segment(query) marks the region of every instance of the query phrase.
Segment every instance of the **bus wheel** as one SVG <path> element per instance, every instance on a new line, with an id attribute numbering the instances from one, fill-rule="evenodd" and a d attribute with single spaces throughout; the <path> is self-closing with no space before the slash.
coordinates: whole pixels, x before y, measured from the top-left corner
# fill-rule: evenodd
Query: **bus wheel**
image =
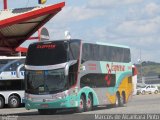
<path id="1" fill-rule="evenodd" d="M 41 115 L 49 115 L 54 114 L 58 111 L 57 110 L 53 109 L 38 109 L 38 113 Z"/>
<path id="2" fill-rule="evenodd" d="M 10 108 L 15 108 L 19 107 L 20 103 L 20 100 L 17 96 L 13 95 L 9 97 L 9 99 L 8 104 Z"/>
<path id="3" fill-rule="evenodd" d="M 127 106 L 126 101 L 126 96 L 124 92 L 122 92 L 122 96 L 121 105 L 123 107 Z"/>
<path id="4" fill-rule="evenodd" d="M 0 95 L 0 108 L 3 108 L 5 103 L 4 104 L 4 100 Z"/>
<path id="5" fill-rule="evenodd" d="M 90 96 L 89 94 L 88 99 L 86 103 L 86 109 L 87 111 L 91 111 L 93 107 L 93 100 L 91 94 Z"/>
<path id="6" fill-rule="evenodd" d="M 86 101 L 84 95 L 81 95 L 81 96 L 78 108 L 77 107 L 77 112 L 80 112 L 78 113 L 83 112 L 86 110 Z"/>
<path id="7" fill-rule="evenodd" d="M 115 107 L 120 107 L 121 105 L 121 99 L 119 94 L 117 94 L 116 97 Z"/>

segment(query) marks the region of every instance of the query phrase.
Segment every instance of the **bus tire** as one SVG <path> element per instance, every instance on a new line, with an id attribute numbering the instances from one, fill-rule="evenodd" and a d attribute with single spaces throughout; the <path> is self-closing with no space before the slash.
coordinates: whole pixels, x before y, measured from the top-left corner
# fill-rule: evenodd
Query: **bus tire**
<path id="1" fill-rule="evenodd" d="M 77 111 L 78 113 L 85 112 L 86 108 L 86 103 L 85 96 L 83 95 L 81 95 L 80 100 L 79 107 L 78 105 Z"/>
<path id="2" fill-rule="evenodd" d="M 126 107 L 127 106 L 126 102 L 127 104 L 126 100 L 126 96 L 125 92 L 122 92 L 122 96 L 121 105 L 122 107 Z"/>
<path id="3" fill-rule="evenodd" d="M 41 115 L 47 115 L 48 114 L 48 110 L 44 109 L 38 109 L 38 113 Z"/>
<path id="4" fill-rule="evenodd" d="M 91 111 L 93 108 L 93 99 L 91 95 L 92 94 L 89 94 L 88 99 L 86 103 L 86 109 L 87 111 Z"/>
<path id="5" fill-rule="evenodd" d="M 56 113 L 58 111 L 54 109 L 38 109 L 38 113 L 41 115 L 51 115 Z"/>
<path id="6" fill-rule="evenodd" d="M 9 97 L 8 106 L 11 108 L 15 108 L 19 107 L 20 103 L 20 101 L 19 97 L 18 97 L 14 95 L 13 95 Z"/>
<path id="7" fill-rule="evenodd" d="M 120 107 L 121 105 L 121 99 L 120 94 L 117 93 L 116 96 L 116 101 L 114 106 L 116 107 Z"/>
<path id="8" fill-rule="evenodd" d="M 3 97 L 0 96 L 0 109 L 4 107 L 5 103 Z"/>

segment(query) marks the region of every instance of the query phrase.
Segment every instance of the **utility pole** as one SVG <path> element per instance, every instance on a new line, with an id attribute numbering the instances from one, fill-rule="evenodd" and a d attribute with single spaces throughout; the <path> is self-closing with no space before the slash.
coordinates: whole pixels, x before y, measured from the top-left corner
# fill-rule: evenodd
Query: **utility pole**
<path id="1" fill-rule="evenodd" d="M 142 69 L 142 62 L 143 64 L 141 53 L 141 48 L 140 51 L 140 64 L 141 76 L 142 84 L 145 84 L 145 82 L 143 78 L 143 69 L 142 71 L 143 67 Z"/>
<path id="2" fill-rule="evenodd" d="M 8 8 L 7 4 L 7 0 L 3 0 L 4 10 L 6 10 Z"/>

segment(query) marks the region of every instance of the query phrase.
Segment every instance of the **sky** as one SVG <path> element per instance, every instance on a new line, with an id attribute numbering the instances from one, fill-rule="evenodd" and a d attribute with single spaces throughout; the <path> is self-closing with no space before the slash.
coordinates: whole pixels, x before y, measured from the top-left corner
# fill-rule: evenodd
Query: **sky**
<path id="1" fill-rule="evenodd" d="M 50 38 L 54 40 L 63 39 L 64 37 L 64 31 L 68 30 L 73 38 L 81 39 L 85 41 L 96 42 L 104 42 L 108 43 L 126 45 L 131 48 L 132 58 L 132 63 L 138 63 L 138 59 L 140 59 L 140 52 L 141 54 L 141 61 L 151 61 L 160 62 L 160 49 L 159 51 L 160 45 L 160 0 L 64 0 L 66 3 L 65 7 L 61 11 L 44 26 L 49 30 Z M 19 7 L 23 7 L 38 6 L 38 0 L 8 0 L 8 7 L 11 8 Z M 60 2 L 63 0 L 47 0 L 46 5 L 53 4 Z M 2 2 L 4 0 L 0 0 L 0 5 L 1 3 L 0 10 L 3 7 Z"/>

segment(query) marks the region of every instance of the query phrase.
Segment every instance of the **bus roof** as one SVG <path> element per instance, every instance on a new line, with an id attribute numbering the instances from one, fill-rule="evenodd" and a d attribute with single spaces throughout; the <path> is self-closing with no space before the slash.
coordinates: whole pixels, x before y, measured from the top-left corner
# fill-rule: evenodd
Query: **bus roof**
<path id="1" fill-rule="evenodd" d="M 84 42 L 83 40 L 83 43 L 95 44 L 100 45 L 111 46 L 125 48 L 129 48 L 129 46 L 122 45 L 118 44 L 114 44 L 102 42 Z"/>
<path id="2" fill-rule="evenodd" d="M 103 45 L 114 46 L 118 47 L 129 48 L 129 46 L 122 45 L 118 44 L 114 44 L 102 42 L 96 42 L 96 44 Z"/>
<path id="3" fill-rule="evenodd" d="M 94 44 L 100 45 L 111 46 L 125 48 L 131 48 L 128 46 L 118 44 L 114 44 L 102 42 L 88 42 L 83 40 L 77 39 L 65 40 L 67 39 L 62 39 L 60 40 L 55 40 L 43 41 L 31 43 L 32 44 L 43 43 L 47 43 L 48 41 L 48 43 L 52 42 L 65 41 L 82 41 L 83 43 Z"/>

